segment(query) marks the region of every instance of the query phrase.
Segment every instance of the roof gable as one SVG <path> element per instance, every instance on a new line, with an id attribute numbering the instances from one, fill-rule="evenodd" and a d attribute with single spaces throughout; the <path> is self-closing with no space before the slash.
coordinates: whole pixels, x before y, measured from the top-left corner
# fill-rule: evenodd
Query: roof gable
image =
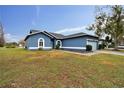
<path id="1" fill-rule="evenodd" d="M 26 36 L 27 37 L 23 40 L 25 40 L 29 37 L 33 35 L 40 34 L 41 33 L 46 35 L 51 38 L 60 39 L 66 39 L 79 37 L 84 36 L 89 36 L 99 38 L 97 36 L 91 35 L 84 33 L 80 32 L 80 33 L 73 34 L 65 36 L 61 34 L 49 32 L 46 31 L 34 30 L 35 33 L 32 33 Z"/>
<path id="2" fill-rule="evenodd" d="M 42 34 L 41 33 L 48 36 L 48 37 L 53 38 L 53 37 L 43 31 L 38 32 L 32 33 L 26 36 L 24 40 L 26 41 L 30 36 L 38 34 Z"/>
<path id="3" fill-rule="evenodd" d="M 53 36 L 54 38 L 59 39 L 63 39 L 65 36 L 61 34 L 49 32 L 46 32 L 49 34 Z"/>

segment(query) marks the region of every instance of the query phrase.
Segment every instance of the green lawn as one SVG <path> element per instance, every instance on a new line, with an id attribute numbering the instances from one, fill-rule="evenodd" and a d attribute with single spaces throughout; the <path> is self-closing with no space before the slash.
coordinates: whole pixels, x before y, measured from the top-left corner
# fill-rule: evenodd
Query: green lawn
<path id="1" fill-rule="evenodd" d="M 31 51 L 20 49 L 15 49 L 7 48 L 9 49 L 4 48 L 0 48 L 0 87 L 124 87 L 124 58 L 123 56 L 119 56 L 106 54 L 100 54 L 92 56 L 82 56 L 73 54 L 65 53 L 61 51 L 54 51 L 56 50 L 48 51 Z"/>

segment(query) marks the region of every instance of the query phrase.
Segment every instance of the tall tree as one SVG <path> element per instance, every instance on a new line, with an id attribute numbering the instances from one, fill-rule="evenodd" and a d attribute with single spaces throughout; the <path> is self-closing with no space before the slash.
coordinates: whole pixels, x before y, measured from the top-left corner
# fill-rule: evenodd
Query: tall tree
<path id="1" fill-rule="evenodd" d="M 1 23 L 0 24 L 0 47 L 3 47 L 5 42 L 4 37 L 3 27 Z"/>
<path id="2" fill-rule="evenodd" d="M 89 30 L 94 30 L 95 32 L 98 36 L 103 36 L 105 34 L 110 35 L 114 41 L 115 45 L 114 47 L 116 51 L 118 49 L 118 45 L 119 41 L 123 38 L 124 34 L 124 25 L 122 21 L 123 19 L 124 14 L 124 10 L 122 6 L 118 5 L 113 5 L 115 6 L 110 6 L 106 8 L 110 10 L 108 11 L 101 11 L 97 14 L 99 15 L 96 15 L 95 19 L 96 19 L 94 24 L 92 24 L 89 28 Z"/>

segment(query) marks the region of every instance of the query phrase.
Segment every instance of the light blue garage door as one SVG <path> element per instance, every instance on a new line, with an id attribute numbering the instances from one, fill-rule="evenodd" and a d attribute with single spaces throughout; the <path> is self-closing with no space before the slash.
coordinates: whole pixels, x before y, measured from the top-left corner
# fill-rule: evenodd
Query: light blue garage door
<path id="1" fill-rule="evenodd" d="M 88 39 L 87 44 L 92 46 L 92 51 L 98 50 L 97 49 L 97 41 L 89 40 Z"/>

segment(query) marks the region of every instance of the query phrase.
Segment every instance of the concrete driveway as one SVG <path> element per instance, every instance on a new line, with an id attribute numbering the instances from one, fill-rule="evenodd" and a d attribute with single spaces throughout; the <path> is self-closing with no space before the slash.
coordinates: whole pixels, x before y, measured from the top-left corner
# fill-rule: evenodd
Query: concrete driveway
<path id="1" fill-rule="evenodd" d="M 120 52 L 112 51 L 103 50 L 99 50 L 92 52 L 84 52 L 82 53 L 70 51 L 61 50 L 61 51 L 74 54 L 80 55 L 91 56 L 97 54 L 105 53 L 106 54 L 112 54 L 117 55 L 124 56 L 124 53 Z"/>

